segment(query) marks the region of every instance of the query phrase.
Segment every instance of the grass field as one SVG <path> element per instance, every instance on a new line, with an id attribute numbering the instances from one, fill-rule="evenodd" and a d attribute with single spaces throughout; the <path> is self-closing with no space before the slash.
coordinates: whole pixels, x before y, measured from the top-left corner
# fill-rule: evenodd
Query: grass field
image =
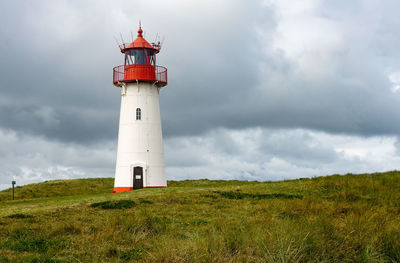
<path id="1" fill-rule="evenodd" d="M 387 173 L 320 177 L 319 178 L 274 182 L 222 181 L 199 180 L 191 181 L 169 181 L 167 189 L 144 189 L 124 193 L 112 194 L 113 182 L 112 178 L 50 181 L 16 188 L 16 200 L 11 201 L 11 190 L 0 191 L 0 262 L 127 262 L 131 261 L 150 262 L 400 262 L 400 171 Z"/>

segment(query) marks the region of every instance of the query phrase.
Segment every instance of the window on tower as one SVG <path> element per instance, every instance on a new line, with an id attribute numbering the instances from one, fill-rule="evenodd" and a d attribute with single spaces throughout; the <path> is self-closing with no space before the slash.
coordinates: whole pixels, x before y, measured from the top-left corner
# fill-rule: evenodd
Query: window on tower
<path id="1" fill-rule="evenodd" d="M 141 110 L 142 109 L 138 108 L 136 110 L 136 120 L 141 120 Z"/>

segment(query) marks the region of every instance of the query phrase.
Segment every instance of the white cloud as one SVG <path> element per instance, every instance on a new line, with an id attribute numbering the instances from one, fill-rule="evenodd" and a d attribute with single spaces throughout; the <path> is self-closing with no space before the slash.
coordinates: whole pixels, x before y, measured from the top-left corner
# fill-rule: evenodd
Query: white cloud
<path id="1" fill-rule="evenodd" d="M 336 173 L 355 173 L 392 170 L 399 169 L 400 156 L 396 149 L 398 142 L 395 137 L 387 136 L 367 137 L 343 135 L 336 135 L 303 129 L 275 129 L 252 128 L 240 130 L 218 129 L 201 136 L 192 136 L 168 138 L 164 139 L 166 163 L 166 172 L 168 180 L 198 179 L 202 178 L 215 179 L 223 179 L 256 180 L 261 181 L 291 179 L 303 177 L 321 176 Z M 94 145 L 85 146 L 48 141 L 40 137 L 20 136 L 13 132 L 6 132 L 0 129 L 0 169 L 2 173 L 0 180 L 0 188 L 8 188 L 11 181 L 15 178 L 19 185 L 55 179 L 98 177 L 114 177 L 116 150 L 114 143 L 105 142 Z"/>
<path id="2" fill-rule="evenodd" d="M 337 135 L 302 129 L 280 129 L 276 130 L 257 128 L 237 130 L 220 129 L 210 132 L 203 136 L 198 136 L 179 138 L 173 138 L 165 140 L 165 148 L 167 163 L 167 174 L 169 179 L 179 179 L 200 178 L 219 179 L 274 180 L 290 179 L 302 177 L 321 176 L 336 173 L 358 173 L 376 171 L 382 171 L 399 169 L 400 157 L 396 151 L 397 138 L 390 136 L 364 137 L 360 136 Z M 185 159 L 186 166 L 181 165 L 180 158 Z M 185 156 L 189 156 L 193 161 L 193 165 L 187 160 Z M 228 148 L 223 138 L 229 138 Z M 203 160 L 197 164 L 196 160 Z M 179 143 L 182 139 L 185 143 Z"/>
<path id="3" fill-rule="evenodd" d="M 392 84 L 391 91 L 394 92 L 398 92 L 400 89 L 400 72 L 396 72 L 389 75 L 389 80 L 390 80 Z"/>
<path id="4" fill-rule="evenodd" d="M 1 171 L 0 182 L 2 188 L 9 187 L 8 183 L 15 179 L 18 185 L 22 185 L 46 180 L 75 178 L 98 177 L 112 177 L 114 174 L 114 169 L 116 153 L 114 143 L 104 142 L 87 146 L 50 141 L 42 137 L 30 136 L 22 136 L 10 131 L 0 130 L 0 169 Z"/>

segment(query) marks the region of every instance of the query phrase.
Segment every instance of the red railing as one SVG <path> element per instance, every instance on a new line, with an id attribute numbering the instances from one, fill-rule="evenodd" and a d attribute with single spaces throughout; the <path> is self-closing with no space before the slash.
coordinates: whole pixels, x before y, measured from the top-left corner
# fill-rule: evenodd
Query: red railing
<path id="1" fill-rule="evenodd" d="M 150 44 L 154 49 L 155 51 L 156 49 L 156 53 L 160 52 L 161 48 L 161 47 L 160 43 L 152 43 Z M 125 52 L 125 51 L 131 43 L 123 43 L 119 45 L 120 50 L 123 52 Z"/>
<path id="2" fill-rule="evenodd" d="M 121 82 L 131 82 L 138 81 L 155 82 L 159 86 L 163 86 L 167 85 L 167 69 L 161 66 L 143 65 L 123 65 L 113 68 L 113 84 L 119 86 Z"/>

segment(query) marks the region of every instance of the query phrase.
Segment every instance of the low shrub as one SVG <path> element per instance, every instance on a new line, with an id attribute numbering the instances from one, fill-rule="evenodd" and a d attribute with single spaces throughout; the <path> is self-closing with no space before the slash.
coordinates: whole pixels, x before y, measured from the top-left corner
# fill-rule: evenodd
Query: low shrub
<path id="1" fill-rule="evenodd" d="M 116 257 L 118 255 L 118 251 L 117 248 L 113 247 L 109 248 L 106 252 L 106 257 L 111 258 Z"/>
<path id="2" fill-rule="evenodd" d="M 130 200 L 119 200 L 115 201 L 107 201 L 95 203 L 91 204 L 90 206 L 94 208 L 109 209 L 125 209 L 134 207 L 136 204 L 134 201 Z"/>
<path id="3" fill-rule="evenodd" d="M 34 218 L 32 217 L 34 216 L 25 214 L 19 213 L 15 214 L 13 214 L 6 217 L 10 218 L 19 219 L 30 218 Z"/>
<path id="4" fill-rule="evenodd" d="M 140 198 L 139 197 L 139 202 L 142 204 L 152 204 L 155 202 L 146 199 Z"/>
<path id="5" fill-rule="evenodd" d="M 120 258 L 121 259 L 125 261 L 138 260 L 142 258 L 144 252 L 148 250 L 148 248 L 134 248 L 129 250 L 128 250 L 121 253 Z"/>
<path id="6" fill-rule="evenodd" d="M 55 259 L 49 256 L 44 256 L 42 257 L 29 258 L 24 258 L 21 262 L 39 263 L 65 263 L 69 261 L 63 260 Z"/>
<path id="7" fill-rule="evenodd" d="M 241 199 L 245 198 L 258 199 L 274 199 L 272 198 L 281 199 L 301 199 L 304 197 L 301 195 L 296 195 L 279 193 L 267 194 L 262 194 L 258 193 L 254 194 L 250 193 L 246 193 L 236 192 L 231 191 L 229 192 L 216 192 L 219 194 L 223 197 L 230 199 Z"/>

